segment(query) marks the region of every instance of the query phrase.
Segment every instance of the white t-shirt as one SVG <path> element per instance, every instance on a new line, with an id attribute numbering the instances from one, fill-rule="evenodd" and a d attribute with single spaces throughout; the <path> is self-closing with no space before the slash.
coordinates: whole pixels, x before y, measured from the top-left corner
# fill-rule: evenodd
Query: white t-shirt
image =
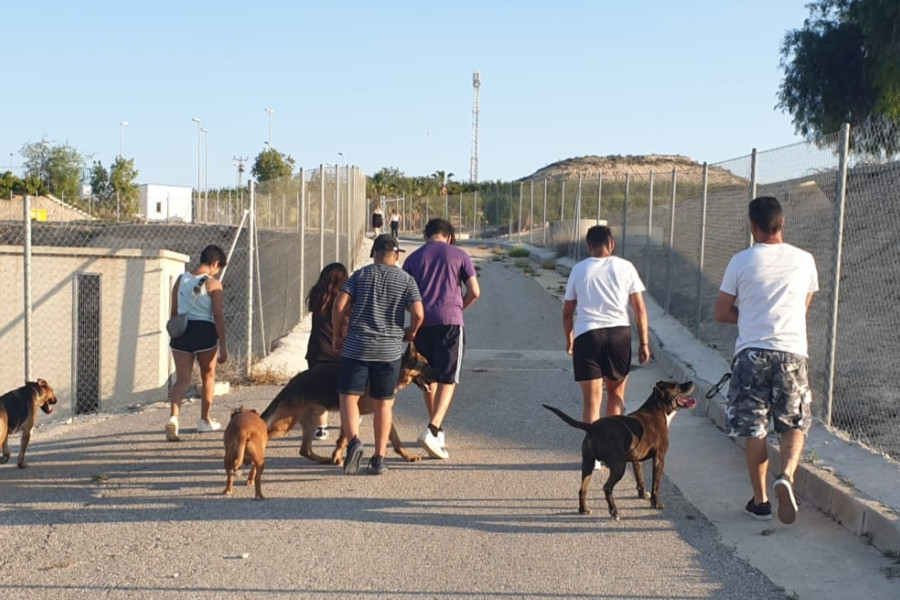
<path id="1" fill-rule="evenodd" d="M 735 347 L 735 354 L 747 348 L 769 349 L 808 356 L 806 318 L 808 294 L 818 291 L 818 277 L 814 259 L 811 254 L 787 243 L 766 244 L 759 243 L 735 255 L 728 263 L 720 290 L 737 298 L 738 314 L 738 336 Z"/>
<path id="2" fill-rule="evenodd" d="M 574 337 L 595 329 L 623 326 L 630 326 L 628 308 L 631 294 L 645 291 L 645 287 L 632 263 L 616 256 L 599 258 L 590 257 L 576 264 L 570 272 L 566 288 L 565 301 L 576 300 L 576 312 L 574 324 Z"/>

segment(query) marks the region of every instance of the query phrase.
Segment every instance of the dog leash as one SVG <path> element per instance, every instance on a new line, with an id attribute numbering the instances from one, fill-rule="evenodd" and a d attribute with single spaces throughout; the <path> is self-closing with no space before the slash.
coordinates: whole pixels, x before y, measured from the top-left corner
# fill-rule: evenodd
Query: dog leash
<path id="1" fill-rule="evenodd" d="M 718 394 L 721 389 L 725 384 L 731 377 L 731 373 L 727 371 L 720 379 L 717 384 L 710 388 L 705 395 L 707 399 L 711 399 Z"/>

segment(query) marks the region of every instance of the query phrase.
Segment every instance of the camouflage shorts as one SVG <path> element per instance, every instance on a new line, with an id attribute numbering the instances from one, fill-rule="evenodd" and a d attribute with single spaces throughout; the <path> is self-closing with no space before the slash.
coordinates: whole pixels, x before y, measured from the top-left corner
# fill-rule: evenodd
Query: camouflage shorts
<path id="1" fill-rule="evenodd" d="M 761 438 L 766 437 L 769 418 L 773 421 L 775 432 L 780 433 L 792 429 L 799 429 L 807 433 L 811 423 L 810 407 L 812 398 L 808 380 L 807 358 L 796 354 L 772 350 L 744 349 L 733 360 L 726 415 L 729 436 Z"/>

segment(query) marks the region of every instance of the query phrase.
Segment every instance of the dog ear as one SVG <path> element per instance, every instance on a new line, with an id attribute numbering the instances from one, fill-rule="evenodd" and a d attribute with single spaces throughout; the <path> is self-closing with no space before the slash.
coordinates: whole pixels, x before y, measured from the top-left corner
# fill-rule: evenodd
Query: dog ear
<path id="1" fill-rule="evenodd" d="M 36 384 L 41 387 L 44 388 L 50 387 L 49 386 L 46 380 L 40 378 L 36 380 Z"/>

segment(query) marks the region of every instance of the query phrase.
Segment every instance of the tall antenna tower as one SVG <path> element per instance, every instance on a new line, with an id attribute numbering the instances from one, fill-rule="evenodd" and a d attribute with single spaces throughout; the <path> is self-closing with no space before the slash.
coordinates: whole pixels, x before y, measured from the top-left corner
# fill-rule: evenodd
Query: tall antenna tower
<path id="1" fill-rule="evenodd" d="M 478 146 L 479 124 L 479 89 L 481 84 L 480 75 L 480 71 L 473 72 L 472 82 L 474 91 L 474 97 L 472 113 L 472 145 L 469 178 L 471 183 L 478 183 Z"/>

